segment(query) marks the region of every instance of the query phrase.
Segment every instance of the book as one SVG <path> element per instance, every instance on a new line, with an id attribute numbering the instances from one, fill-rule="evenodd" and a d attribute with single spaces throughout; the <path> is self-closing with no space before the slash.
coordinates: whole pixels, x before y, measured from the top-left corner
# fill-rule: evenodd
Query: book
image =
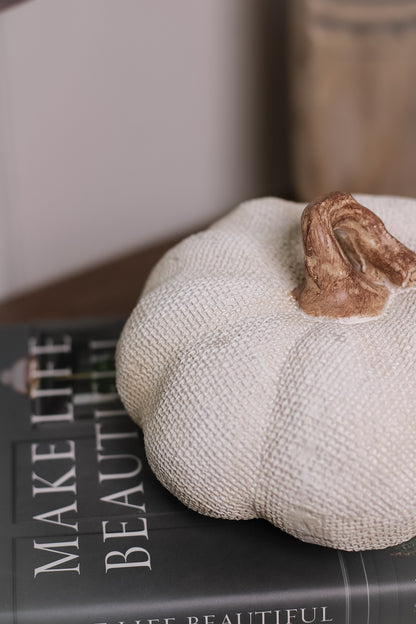
<path id="1" fill-rule="evenodd" d="M 114 351 L 123 321 L 119 320 L 11 325 L 0 327 L 1 480 L 0 535 L 0 624 L 327 624 L 408 624 L 416 622 L 416 542 L 381 551 L 343 552 L 301 542 L 262 520 L 230 521 L 207 518 L 187 509 L 158 483 L 147 464 L 142 434 L 123 409 L 115 390 Z"/>

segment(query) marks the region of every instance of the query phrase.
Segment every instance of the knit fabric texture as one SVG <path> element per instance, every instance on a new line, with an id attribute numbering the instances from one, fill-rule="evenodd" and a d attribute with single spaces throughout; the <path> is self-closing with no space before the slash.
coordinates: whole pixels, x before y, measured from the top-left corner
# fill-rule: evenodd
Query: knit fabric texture
<path id="1" fill-rule="evenodd" d="M 208 229 L 190 237 L 171 249 L 154 268 L 141 296 L 123 330 L 117 349 L 117 382 L 120 396 L 129 414 L 143 429 L 148 460 L 158 479 L 187 506 L 205 515 L 233 519 L 263 518 L 304 541 L 347 550 L 377 549 L 398 544 L 416 535 L 416 289 L 395 288 L 380 316 L 367 319 L 333 319 L 310 317 L 300 310 L 291 292 L 304 277 L 300 216 L 304 205 L 275 198 L 266 198 L 245 202 Z M 416 248 L 416 199 L 355 195 L 357 200 L 381 217 L 390 233 L 415 252 Z"/>

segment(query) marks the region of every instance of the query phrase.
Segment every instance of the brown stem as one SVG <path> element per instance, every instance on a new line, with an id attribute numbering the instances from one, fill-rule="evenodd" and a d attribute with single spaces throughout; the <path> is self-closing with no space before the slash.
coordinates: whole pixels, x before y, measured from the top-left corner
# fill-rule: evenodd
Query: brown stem
<path id="1" fill-rule="evenodd" d="M 318 198 L 307 205 L 302 215 L 301 226 L 304 245 L 306 274 L 304 283 L 294 290 L 293 293 L 301 309 L 310 315 L 330 317 L 375 316 L 381 312 L 389 295 L 388 281 L 394 285 L 404 287 L 416 283 L 416 255 L 393 237 L 386 229 L 382 221 L 368 209 L 358 203 L 351 195 L 337 191 Z"/>

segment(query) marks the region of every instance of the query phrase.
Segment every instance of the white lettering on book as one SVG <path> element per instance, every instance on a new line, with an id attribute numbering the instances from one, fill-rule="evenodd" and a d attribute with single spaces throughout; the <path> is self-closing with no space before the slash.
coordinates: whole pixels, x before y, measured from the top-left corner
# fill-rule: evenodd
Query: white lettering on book
<path id="1" fill-rule="evenodd" d="M 112 551 L 106 554 L 105 559 L 105 568 L 107 574 L 110 569 L 138 567 L 147 567 L 151 570 L 150 554 L 147 550 L 141 547 L 129 547 L 125 553 L 118 551 Z M 130 555 L 137 555 L 137 558 L 133 557 L 130 561 Z M 115 562 L 112 560 L 116 558 Z"/>
<path id="2" fill-rule="evenodd" d="M 75 465 L 62 475 L 52 482 L 49 481 L 45 478 L 41 477 L 34 472 L 32 474 L 32 480 L 33 482 L 37 481 L 43 484 L 45 487 L 38 487 L 33 484 L 32 492 L 33 496 L 44 493 L 57 493 L 70 492 L 76 494 L 76 483 L 75 479 L 76 475 Z M 65 485 L 66 482 L 71 480 L 74 479 L 74 481 Z"/>
<path id="3" fill-rule="evenodd" d="M 127 620 L 96 622 L 91 624 L 170 624 L 174 622 L 178 624 L 325 624 L 329 622 L 334 622 L 334 618 L 329 618 L 327 611 L 329 606 L 317 606 L 313 607 L 294 608 L 271 610 L 224 613 L 219 615 L 209 614 L 201 616 L 190 615 L 180 620 L 173 617 Z"/>
<path id="4" fill-rule="evenodd" d="M 140 476 L 144 465 L 137 451 L 140 432 L 128 417 L 125 409 L 98 409 L 94 411 L 94 424 L 98 495 L 96 500 L 100 513 L 107 504 L 111 512 L 131 516 L 132 510 L 139 516 L 123 521 L 112 519 L 100 521 L 103 547 L 102 562 L 106 573 L 126 568 L 151 570 L 151 559 L 148 547 L 149 536 L 146 518 L 141 515 L 146 513 L 144 486 Z M 35 553 L 34 578 L 45 573 L 74 572 L 80 575 L 82 558 L 79 548 L 79 537 L 73 538 L 72 533 L 79 534 L 83 527 L 82 515 L 85 496 L 78 501 L 78 487 L 83 481 L 83 476 L 78 474 L 76 459 L 76 444 L 74 440 L 60 439 L 53 441 L 37 441 L 30 445 L 32 473 L 31 491 L 33 504 L 32 519 L 43 525 L 48 524 L 60 530 L 59 535 L 32 539 Z M 39 412 L 31 415 L 32 426 L 51 423 L 57 425 L 75 420 L 73 386 L 60 386 L 65 377 L 72 374 L 72 367 L 61 364 L 55 368 L 52 361 L 48 361 L 45 367 L 35 373 L 38 381 L 49 380 L 46 388 L 41 383 L 32 390 L 31 398 L 36 399 Z M 66 353 L 71 354 L 71 340 L 67 336 L 62 344 L 56 344 L 49 338 L 46 345 L 37 345 L 33 339 L 30 345 L 31 353 L 36 356 Z M 94 350 L 114 347 L 114 341 L 94 342 Z M 162 624 L 171 624 L 172 618 L 165 618 Z M 148 624 L 160 624 L 156 621 Z"/>
<path id="5" fill-rule="evenodd" d="M 146 512 L 145 503 L 138 505 L 129 500 L 129 496 L 136 494 L 143 494 L 143 484 L 141 483 L 136 486 L 107 495 L 100 498 L 101 501 L 133 508 L 138 509 L 139 511 Z"/>
<path id="6" fill-rule="evenodd" d="M 49 505 L 46 511 L 33 516 L 34 520 L 53 524 L 78 533 L 78 522 L 75 518 L 78 512 L 76 496 L 77 492 L 75 460 L 76 462 L 75 445 L 74 440 L 63 440 L 56 443 L 35 443 L 31 445 L 31 459 L 35 469 L 32 473 L 32 498 L 39 497 Z M 79 553 L 75 554 L 58 549 L 71 548 L 79 549 L 78 537 L 72 541 L 59 541 L 47 543 L 39 543 L 33 540 L 34 550 L 51 552 L 63 556 L 56 560 L 35 568 L 34 573 L 35 579 L 40 573 L 51 572 L 75 572 L 80 574 L 80 567 L 79 560 L 76 566 L 66 566 L 71 560 L 79 558 Z M 56 499 L 54 495 L 63 493 L 70 494 L 74 500 L 67 505 L 56 507 Z M 61 469 L 60 476 L 56 477 L 58 470 Z M 69 461 L 72 465 L 68 468 Z"/>
<path id="7" fill-rule="evenodd" d="M 243 613 L 225 613 L 218 617 L 214 615 L 205 615 L 201 617 L 195 616 L 187 616 L 185 624 L 323 624 L 333 622 L 333 618 L 328 617 L 328 606 L 319 606 L 319 607 L 279 609 L 275 610 L 254 611 L 250 611 Z M 150 620 L 136 620 L 131 624 L 150 624 Z M 102 624 L 113 624 L 110 622 Z M 126 621 L 125 624 L 130 624 Z M 122 624 L 121 622 L 116 624 Z"/>
<path id="8" fill-rule="evenodd" d="M 31 456 L 33 464 L 39 461 L 65 459 L 70 459 L 75 463 L 75 444 L 73 440 L 65 440 L 61 442 L 60 441 L 59 446 L 68 445 L 68 450 L 57 450 L 58 444 L 47 444 L 43 445 L 48 449 L 46 452 L 39 452 L 38 448 L 43 446 L 39 443 L 31 445 Z"/>
<path id="9" fill-rule="evenodd" d="M 34 539 L 34 546 L 35 550 L 40 550 L 62 555 L 62 557 L 38 567 L 34 571 L 34 577 L 41 573 L 66 572 L 75 572 L 80 574 L 80 566 L 79 562 L 75 567 L 61 567 L 74 560 L 79 558 L 79 554 L 69 553 L 64 550 L 58 550 L 61 549 L 74 548 L 78 551 L 79 547 L 78 538 L 69 542 L 57 542 L 41 544 L 37 543 Z"/>
<path id="10" fill-rule="evenodd" d="M 36 513 L 31 517 L 38 522 L 55 525 L 66 531 L 79 532 L 79 527 L 77 494 L 76 445 L 74 440 L 62 440 L 55 442 L 36 442 L 31 445 L 32 481 L 32 498 L 38 501 Z M 99 496 L 99 501 L 112 507 L 117 506 L 125 513 L 126 508 L 133 509 L 137 512 L 146 513 L 143 483 L 138 479 L 143 467 L 142 460 L 134 452 L 120 453 L 120 443 L 128 439 L 137 439 L 139 434 L 136 429 L 132 430 L 130 422 L 126 420 L 128 427 L 124 430 L 111 431 L 108 416 L 120 415 L 110 411 L 99 410 L 95 415 L 96 423 L 95 430 L 98 471 L 97 480 L 101 487 L 107 489 Z M 147 543 L 149 539 L 147 521 L 145 517 L 139 516 L 128 521 L 102 520 L 101 525 L 103 542 L 106 546 L 103 555 L 103 563 L 106 572 L 128 568 L 151 570 L 151 558 Z M 71 542 L 66 535 L 61 542 L 56 538 L 49 537 L 47 543 L 33 540 L 34 550 L 54 553 L 60 557 L 41 565 L 34 568 L 34 577 L 46 572 L 73 572 L 80 574 L 79 552 L 73 553 L 67 549 L 74 548 L 79 549 L 78 537 Z M 99 422 L 102 418 L 107 428 Z M 69 565 L 76 558 L 76 564 Z"/>
<path id="11" fill-rule="evenodd" d="M 32 426 L 33 425 L 49 423 L 66 422 L 74 420 L 74 414 L 73 407 L 72 403 L 67 402 L 66 407 L 67 411 L 62 413 L 48 414 L 32 414 L 31 419 Z M 58 393 L 64 395 L 70 394 L 70 392 L 64 392 L 64 389 Z M 44 394 L 43 397 L 49 396 Z M 47 392 L 53 392 L 51 391 L 44 391 Z"/>
<path id="12" fill-rule="evenodd" d="M 130 453 L 118 454 L 120 440 L 139 438 L 137 428 L 132 429 L 130 420 L 126 430 L 113 432 L 109 428 L 106 420 L 108 415 L 104 410 L 97 410 L 94 415 L 96 422 L 95 430 L 96 440 L 97 461 L 99 466 L 98 479 L 101 486 L 110 484 L 115 481 L 115 491 L 100 497 L 100 501 L 125 508 L 133 508 L 145 513 L 144 491 L 143 482 L 120 488 L 120 481 L 137 480 L 142 470 L 143 466 L 141 459 L 137 455 Z M 139 568 L 151 570 L 151 558 L 149 550 L 144 545 L 149 540 L 146 517 L 139 517 L 134 521 L 140 523 L 133 527 L 126 522 L 102 520 L 102 527 L 103 543 L 107 543 L 111 540 L 120 540 L 123 545 L 122 549 L 117 541 L 117 549 L 110 550 L 105 554 L 104 561 L 105 572 L 128 568 Z"/>
<path id="13" fill-rule="evenodd" d="M 129 454 L 125 454 L 103 455 L 99 453 L 97 457 L 99 462 L 107 460 L 113 460 L 128 459 L 133 461 L 135 465 L 134 469 L 130 471 L 122 473 L 104 473 L 99 472 L 99 480 L 101 484 L 105 480 L 128 479 L 133 478 L 137 476 L 140 472 L 142 468 L 142 463 L 139 457 L 135 455 Z"/>
<path id="14" fill-rule="evenodd" d="M 139 536 L 148 539 L 147 524 L 147 520 L 144 518 L 137 518 L 142 524 L 140 530 L 128 530 L 126 529 L 128 522 L 119 522 L 122 528 L 122 531 L 107 531 L 107 526 L 109 523 L 109 521 L 102 521 L 103 535 L 103 541 L 105 542 L 107 539 L 112 538 L 126 537 L 127 536 L 133 537 Z"/>
<path id="15" fill-rule="evenodd" d="M 63 527 L 67 527 L 72 529 L 78 532 L 78 522 L 63 522 L 62 515 L 69 512 L 73 512 L 77 513 L 77 501 L 74 501 L 73 504 L 54 510 L 33 516 L 35 520 L 52 523 Z"/>

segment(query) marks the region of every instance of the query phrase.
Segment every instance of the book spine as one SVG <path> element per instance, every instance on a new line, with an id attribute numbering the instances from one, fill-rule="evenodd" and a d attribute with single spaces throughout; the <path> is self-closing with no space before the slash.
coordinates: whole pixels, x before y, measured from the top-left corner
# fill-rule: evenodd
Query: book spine
<path id="1" fill-rule="evenodd" d="M 174 605 L 169 609 L 165 609 L 161 606 L 155 606 L 154 612 L 142 611 L 139 605 L 134 611 L 128 611 L 120 604 L 118 613 L 111 613 L 109 617 L 104 615 L 99 608 L 95 608 L 96 614 L 92 612 L 84 613 L 78 611 L 75 604 L 72 611 L 63 611 L 56 607 L 52 612 L 46 609 L 20 615 L 11 615 L 10 619 L 0 621 L 19 624 L 62 624 L 343 624 L 347 622 L 342 612 L 328 605 L 288 607 L 279 607 L 274 603 L 261 606 L 255 604 L 249 606 L 232 603 L 220 607 L 214 600 L 203 609 L 196 607 L 182 608 Z"/>
<path id="2" fill-rule="evenodd" d="M 183 613 L 178 617 L 170 617 L 141 619 L 119 620 L 106 620 L 98 622 L 91 622 L 91 624 L 305 624 L 334 623 L 338 620 L 330 616 L 330 610 L 328 606 L 273 609 L 238 610 L 235 606 L 226 610 L 218 610 L 214 603 L 213 608 L 209 609 L 205 612 L 199 611 L 195 615 L 195 610 L 190 612 L 191 614 L 187 615 Z"/>

